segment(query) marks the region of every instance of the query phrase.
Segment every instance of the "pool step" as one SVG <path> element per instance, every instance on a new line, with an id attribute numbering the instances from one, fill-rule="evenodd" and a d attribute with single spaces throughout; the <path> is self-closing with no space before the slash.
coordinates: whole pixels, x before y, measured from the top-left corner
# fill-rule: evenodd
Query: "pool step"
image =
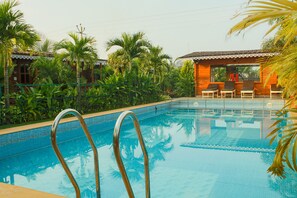
<path id="1" fill-rule="evenodd" d="M 191 143 L 187 143 L 185 144 L 180 145 L 183 147 L 197 148 L 206 149 L 226 150 L 229 151 L 248 152 L 266 153 L 274 153 L 275 151 L 275 149 L 261 148 L 247 147 L 229 146 L 215 145 L 199 144 Z"/>

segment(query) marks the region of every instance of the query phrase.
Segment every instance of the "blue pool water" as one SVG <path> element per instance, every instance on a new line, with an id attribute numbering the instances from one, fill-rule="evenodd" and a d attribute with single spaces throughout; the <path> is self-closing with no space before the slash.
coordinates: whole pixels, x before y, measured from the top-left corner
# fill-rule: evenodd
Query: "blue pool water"
<path id="1" fill-rule="evenodd" d="M 276 144 L 269 145 L 269 140 L 265 138 L 270 130 L 269 126 L 273 123 L 275 118 L 270 111 L 262 110 L 252 110 L 184 109 L 166 108 L 159 112 L 149 113 L 156 116 L 140 116 L 140 123 L 150 160 L 151 196 L 159 198 L 167 197 L 178 198 L 211 197 L 215 198 L 220 197 L 236 198 L 241 197 L 297 197 L 297 174 L 287 170 L 287 179 L 281 179 L 270 175 L 265 172 L 273 160 Z M 37 138 L 36 142 L 46 142 L 42 148 L 26 150 L 17 154 L 2 156 L 0 160 L 0 182 L 13 184 L 69 197 L 75 197 L 74 190 L 52 149 L 48 144 L 48 136 Z M 79 134 L 70 139 L 64 138 L 65 132 L 58 132 L 59 145 L 81 189 L 82 197 L 94 197 L 95 183 L 93 165 L 93 155 L 90 147 L 80 128 L 71 129 L 72 134 Z M 115 121 L 113 119 L 108 125 L 112 127 L 98 126 L 94 124 L 88 124 L 99 153 L 100 180 L 102 197 L 114 198 L 121 197 L 128 197 L 114 157 L 112 145 L 112 134 Z M 129 119 L 125 121 L 129 124 L 124 125 L 121 134 L 120 147 L 129 178 L 136 197 L 144 197 L 144 170 L 142 153 L 133 127 Z M 33 142 L 25 141 L 22 147 L 30 146 Z M 7 145 L 5 149 L 9 150 L 14 148 L 15 144 Z"/>

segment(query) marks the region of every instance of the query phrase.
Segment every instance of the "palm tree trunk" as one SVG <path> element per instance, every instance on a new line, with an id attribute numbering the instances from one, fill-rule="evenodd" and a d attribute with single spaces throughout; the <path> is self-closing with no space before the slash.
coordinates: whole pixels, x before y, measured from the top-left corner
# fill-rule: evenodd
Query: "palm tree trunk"
<path id="1" fill-rule="evenodd" d="M 95 80 L 94 75 L 94 64 L 91 69 L 91 80 L 93 84 Z"/>
<path id="2" fill-rule="evenodd" d="M 4 67 L 4 91 L 5 103 L 5 107 L 8 108 L 10 104 L 9 103 L 9 79 L 8 66 L 6 61 L 5 60 Z"/>
<path id="3" fill-rule="evenodd" d="M 102 73 L 103 75 L 102 68 L 102 63 L 100 63 L 100 80 L 101 82 L 103 78 Z"/>
<path id="4" fill-rule="evenodd" d="M 156 68 L 154 68 L 153 76 L 153 80 L 155 84 L 157 80 L 156 73 Z"/>
<path id="5" fill-rule="evenodd" d="M 81 92 L 80 77 L 80 72 L 79 61 L 77 61 L 76 66 L 76 75 L 77 81 L 77 85 L 76 89 L 77 87 L 77 92 L 78 94 L 76 104 L 77 102 L 77 109 L 80 110 L 80 106 Z"/>

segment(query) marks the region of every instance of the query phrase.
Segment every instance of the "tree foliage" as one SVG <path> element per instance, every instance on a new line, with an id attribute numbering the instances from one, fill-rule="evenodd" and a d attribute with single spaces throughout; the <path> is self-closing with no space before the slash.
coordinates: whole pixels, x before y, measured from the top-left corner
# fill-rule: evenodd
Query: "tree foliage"
<path id="1" fill-rule="evenodd" d="M 154 82 L 160 84 L 164 79 L 164 77 L 165 73 L 169 71 L 170 62 L 171 58 L 169 55 L 163 53 L 163 48 L 162 48 L 158 46 L 150 46 L 148 49 L 148 51 L 142 59 L 141 61 L 143 62 L 142 67 L 142 68 L 144 72 L 149 74 L 150 72 L 153 76 Z"/>
<path id="2" fill-rule="evenodd" d="M 185 61 L 182 67 L 181 68 L 179 75 L 179 79 L 177 85 L 177 95 L 180 96 L 186 96 L 191 97 L 189 96 L 194 96 L 194 69 L 193 62 L 191 61 Z"/>
<path id="3" fill-rule="evenodd" d="M 57 58 L 42 57 L 38 57 L 30 66 L 30 71 L 32 75 L 33 77 L 34 75 L 34 83 L 40 84 L 48 79 L 54 83 L 54 84 L 71 83 L 75 83 L 75 74 L 74 70 L 71 69 L 69 65 Z"/>
<path id="4" fill-rule="evenodd" d="M 44 39 L 44 40 L 39 41 L 35 44 L 34 49 L 34 51 L 38 53 L 40 55 L 45 55 L 45 56 L 49 54 L 49 53 L 53 53 L 54 47 L 54 43 L 48 39 Z"/>
<path id="5" fill-rule="evenodd" d="M 59 55 L 61 60 L 67 60 L 71 65 L 75 65 L 76 69 L 76 78 L 77 88 L 78 98 L 77 102 L 80 103 L 80 97 L 81 93 L 80 89 L 81 79 L 81 72 L 83 68 L 82 66 L 87 67 L 93 67 L 93 66 L 97 60 L 97 51 L 95 47 L 96 42 L 94 38 L 85 36 L 86 37 L 80 37 L 76 34 L 74 33 L 70 33 L 69 35 L 71 39 L 72 40 L 65 40 L 65 39 L 61 41 L 55 45 L 55 50 L 59 50 L 60 51 Z"/>
<path id="6" fill-rule="evenodd" d="M 112 48 L 116 48 L 116 51 L 109 55 L 109 56 L 108 60 L 110 65 L 115 68 L 116 72 L 123 74 L 126 70 L 129 71 L 132 69 L 132 65 L 134 60 L 139 58 L 144 55 L 143 54 L 147 52 L 148 48 L 151 44 L 144 38 L 145 34 L 141 32 L 138 32 L 134 34 L 123 33 L 120 38 L 118 38 L 112 39 L 107 42 L 107 46 L 106 50 L 108 51 Z"/>
<path id="7" fill-rule="evenodd" d="M 296 113 L 297 81 L 295 80 L 297 75 L 297 47 L 296 43 L 297 29 L 297 4 L 295 1 L 281 0 L 265 0 L 255 1 L 251 0 L 246 10 L 240 15 L 246 17 L 230 29 L 229 34 L 232 34 L 236 32 L 240 33 L 241 31 L 269 21 L 272 27 L 267 31 L 266 35 L 275 30 L 277 31 L 272 41 L 269 41 L 266 45 L 268 49 L 272 46 L 272 50 L 279 49 L 279 54 L 270 60 L 267 65 L 268 65 L 272 68 L 272 72 L 276 72 L 278 76 L 278 84 L 284 87 L 284 95 L 289 97 L 287 104 L 280 112 L 280 116 L 279 120 L 275 122 L 274 127 L 277 127 L 268 136 L 272 138 L 271 141 L 278 141 L 278 145 L 276 149 L 276 154 L 273 163 L 269 168 L 268 171 L 276 175 L 284 177 L 285 175 L 284 163 L 286 163 L 288 167 L 297 172 L 296 151 L 297 153 L 297 120 Z M 277 126 L 283 121 L 287 121 L 286 125 Z"/>
<path id="8" fill-rule="evenodd" d="M 170 65 L 167 72 L 164 75 L 164 79 L 160 84 L 161 89 L 162 89 L 164 94 L 170 96 L 170 97 L 174 97 L 178 96 L 177 91 L 177 85 L 179 81 L 179 77 L 180 69 L 176 67 L 171 64 Z"/>
<path id="9" fill-rule="evenodd" d="M 15 49 L 25 50 L 33 46 L 38 39 L 38 37 L 36 33 L 30 25 L 26 24 L 24 20 L 24 16 L 22 12 L 18 10 L 14 10 L 18 5 L 17 1 L 8 1 L 4 0 L 0 5 L 0 62 L 0 66 L 1 64 L 3 69 L 4 85 L 4 94 L 6 99 L 5 102 L 6 106 L 9 106 L 9 69 L 12 65 L 12 61 L 11 57 L 12 53 Z"/>

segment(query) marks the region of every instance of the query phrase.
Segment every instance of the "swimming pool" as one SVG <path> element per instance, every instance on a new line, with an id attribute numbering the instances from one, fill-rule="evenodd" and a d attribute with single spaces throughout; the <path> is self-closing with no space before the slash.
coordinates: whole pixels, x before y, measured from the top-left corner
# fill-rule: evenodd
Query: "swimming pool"
<path id="1" fill-rule="evenodd" d="M 138 114 L 150 161 L 151 197 L 296 197 L 297 193 L 297 174 L 290 172 L 284 180 L 269 175 L 265 172 L 273 160 L 275 144 L 269 146 L 269 140 L 265 138 L 269 131 L 268 127 L 273 123 L 275 118 L 273 111 L 281 107 L 282 103 L 278 101 L 262 100 L 205 100 L 179 100 L 159 105 L 132 110 Z M 0 137 L 0 181 L 52 193 L 74 197 L 74 190 L 49 144 L 49 127 L 38 129 Z M 113 126 L 119 113 L 108 115 L 87 120 L 88 126 L 98 149 L 102 197 L 128 197 L 113 155 L 112 140 Z M 83 197 L 92 197 L 95 190 L 92 150 L 77 123 L 73 122 L 59 126 L 58 137 L 59 145 L 81 189 Z M 120 146 L 129 178 L 136 197 L 144 197 L 144 171 L 142 153 L 133 127 L 127 119 L 121 133 Z"/>

